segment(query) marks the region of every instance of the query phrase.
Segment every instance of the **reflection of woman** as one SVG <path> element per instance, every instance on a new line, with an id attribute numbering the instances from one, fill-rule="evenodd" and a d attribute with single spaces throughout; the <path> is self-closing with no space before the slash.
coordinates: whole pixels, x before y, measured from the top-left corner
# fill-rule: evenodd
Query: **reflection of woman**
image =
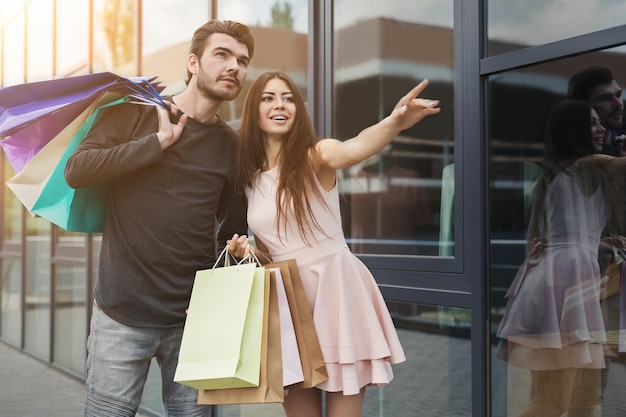
<path id="1" fill-rule="evenodd" d="M 536 186 L 529 232 L 529 255 L 516 276 L 507 294 L 509 301 L 498 332 L 501 342 L 497 353 L 499 358 L 515 366 L 531 370 L 531 401 L 520 416 L 560 416 L 567 410 L 579 369 L 604 369 L 604 347 L 606 336 L 599 299 L 599 271 L 598 256 L 602 233 L 609 218 L 616 228 L 621 219 L 612 181 L 607 181 L 607 175 L 615 168 L 623 171 L 623 163 L 605 155 L 596 155 L 601 150 L 605 129 L 599 122 L 597 113 L 586 102 L 570 100 L 559 103 L 552 111 L 547 122 L 543 172 Z M 588 384 L 594 381 L 583 393 L 589 397 L 587 404 L 599 402 L 599 378 L 594 379 L 586 378 Z"/>
<path id="2" fill-rule="evenodd" d="M 281 72 L 263 73 L 252 85 L 244 103 L 240 133 L 242 139 L 238 161 L 238 171 L 248 199 L 248 221 L 258 247 L 275 261 L 297 259 L 330 379 L 313 389 L 292 389 L 285 398 L 284 409 L 288 416 L 322 417 L 322 390 L 326 392 L 326 417 L 360 417 L 365 385 L 385 385 L 392 379 L 391 364 L 403 361 L 405 357 L 383 298 L 370 272 L 347 248 L 341 225 L 336 169 L 346 168 L 371 156 L 388 144 L 396 135 L 429 115 L 439 113 L 438 102 L 416 98 L 428 83 L 423 82 L 403 97 L 388 117 L 363 131 L 354 138 L 342 142 L 332 139 L 318 140 L 306 110 L 302 96 L 291 79 Z M 229 243 L 230 252 L 242 255 L 247 245 L 247 237 L 234 237 Z"/>

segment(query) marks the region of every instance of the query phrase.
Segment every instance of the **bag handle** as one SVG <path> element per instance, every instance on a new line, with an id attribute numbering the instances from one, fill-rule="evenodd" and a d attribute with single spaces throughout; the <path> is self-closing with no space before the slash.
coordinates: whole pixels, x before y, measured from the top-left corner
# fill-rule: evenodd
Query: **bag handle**
<path id="1" fill-rule="evenodd" d="M 255 254 L 251 251 L 250 251 L 248 255 L 247 255 L 243 258 L 237 263 L 239 265 L 245 263 L 254 263 L 261 267 L 263 266 L 262 264 Z"/>
<path id="2" fill-rule="evenodd" d="M 223 256 L 224 258 L 224 266 L 226 267 L 231 266 L 231 260 L 236 261 L 233 256 L 232 254 L 228 253 L 228 245 L 226 245 L 217 258 L 214 264 L 211 269 L 214 270 L 217 266 L 222 258 Z"/>
<path id="3" fill-rule="evenodd" d="M 228 245 L 226 245 L 221 252 L 217 258 L 212 268 L 210 269 L 214 270 L 217 266 L 222 258 L 224 256 L 224 266 L 226 267 L 231 266 L 231 260 L 235 262 L 236 265 L 240 265 L 246 263 L 254 263 L 259 266 L 263 266 L 262 262 L 258 258 L 252 251 L 247 255 L 237 262 L 233 255 L 228 252 Z"/>

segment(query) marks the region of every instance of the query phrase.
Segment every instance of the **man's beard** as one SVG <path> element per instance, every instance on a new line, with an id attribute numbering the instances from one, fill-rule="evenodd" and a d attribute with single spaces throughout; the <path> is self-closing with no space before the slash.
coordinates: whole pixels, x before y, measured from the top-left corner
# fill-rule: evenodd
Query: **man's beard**
<path id="1" fill-rule="evenodd" d="M 204 97 L 215 100 L 222 101 L 228 101 L 232 100 L 236 98 L 240 89 L 240 85 L 235 89 L 219 88 L 214 85 L 218 80 L 216 79 L 213 84 L 210 82 L 209 78 L 200 73 L 199 72 L 198 77 L 197 85 L 200 92 Z"/>
<path id="2" fill-rule="evenodd" d="M 623 117 L 616 116 L 615 114 L 609 116 L 605 122 L 604 126 L 609 129 L 618 130 L 623 129 Z"/>

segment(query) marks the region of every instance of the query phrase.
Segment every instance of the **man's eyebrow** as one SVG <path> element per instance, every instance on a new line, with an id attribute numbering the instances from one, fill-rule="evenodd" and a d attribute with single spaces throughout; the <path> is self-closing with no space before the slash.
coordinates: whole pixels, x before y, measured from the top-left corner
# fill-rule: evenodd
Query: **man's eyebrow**
<path id="1" fill-rule="evenodd" d="M 250 59 L 248 55 L 244 54 L 237 56 L 234 52 L 232 49 L 226 47 L 220 46 L 219 46 L 214 49 L 214 52 L 217 51 L 225 52 L 236 57 L 241 60 L 250 61 Z"/>
<path id="2" fill-rule="evenodd" d="M 600 94 L 596 97 L 599 99 L 603 99 L 610 98 L 617 96 L 619 96 L 618 97 L 622 95 L 621 90 L 620 91 L 612 92 L 608 92 Z"/>

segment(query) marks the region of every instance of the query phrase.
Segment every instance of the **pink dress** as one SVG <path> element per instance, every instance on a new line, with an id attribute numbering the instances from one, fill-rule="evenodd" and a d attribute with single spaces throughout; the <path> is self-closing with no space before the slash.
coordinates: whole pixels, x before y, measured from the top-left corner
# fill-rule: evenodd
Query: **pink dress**
<path id="1" fill-rule="evenodd" d="M 278 168 L 257 174 L 256 185 L 247 189 L 249 226 L 254 236 L 258 237 L 268 248 L 274 261 L 293 259 L 297 261 L 308 301 L 310 305 L 328 373 L 330 378 L 316 387 L 323 390 L 335 392 L 342 391 L 346 395 L 357 394 L 361 388 L 367 385 L 381 386 L 390 382 L 393 377 L 391 365 L 406 360 L 388 309 L 373 276 L 364 264 L 348 249 L 342 229 L 337 186 L 328 192 L 318 185 L 330 211 L 319 201 L 312 199 L 312 209 L 324 233 L 313 228 L 314 239 L 308 238 L 312 242 L 309 247 L 300 235 L 292 217 L 289 221 L 286 232 L 282 226 L 280 240 L 276 228 L 276 193 Z"/>
<path id="2" fill-rule="evenodd" d="M 593 194 L 585 195 L 578 186 L 580 178 L 576 166 L 571 166 L 567 172 L 559 173 L 549 186 L 545 201 L 546 226 L 543 231 L 545 242 L 534 245 L 507 292 L 508 304 L 498 331 L 498 337 L 502 339 L 497 350 L 497 357 L 515 366 L 533 370 L 552 370 L 568 368 L 605 368 L 604 347 L 606 336 L 600 300 L 600 270 L 598 262 L 598 254 L 601 236 L 607 221 L 607 215 L 602 186 L 598 185 Z"/>

